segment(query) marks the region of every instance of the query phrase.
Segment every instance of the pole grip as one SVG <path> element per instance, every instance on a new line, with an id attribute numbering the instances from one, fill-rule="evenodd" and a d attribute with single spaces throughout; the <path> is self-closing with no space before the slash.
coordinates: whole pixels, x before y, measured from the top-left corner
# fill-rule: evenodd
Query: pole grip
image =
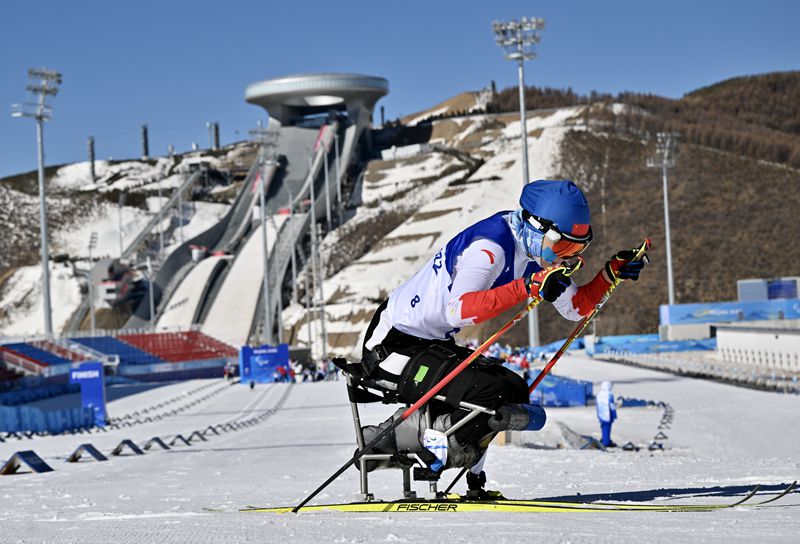
<path id="1" fill-rule="evenodd" d="M 589 323 L 597 314 L 602 306 L 621 282 L 619 279 L 615 279 L 608 289 L 600 304 L 589 313 L 579 324 L 565 341 L 553 357 L 534 380 L 529 388 L 529 394 L 533 392 L 571 344 L 583 331 Z M 637 248 L 634 261 L 642 258 L 646 251 L 650 249 L 651 245 L 651 239 L 645 238 L 641 245 Z"/>

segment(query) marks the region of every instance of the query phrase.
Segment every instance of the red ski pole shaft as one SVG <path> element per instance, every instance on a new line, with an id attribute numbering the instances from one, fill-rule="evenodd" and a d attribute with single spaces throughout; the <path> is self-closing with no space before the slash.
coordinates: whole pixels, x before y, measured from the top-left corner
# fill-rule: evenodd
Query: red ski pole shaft
<path id="1" fill-rule="evenodd" d="M 556 353 L 535 379 L 529 388 L 531 394 L 567 350 L 572 343 L 585 329 L 589 323 L 597 314 L 611 295 L 621 282 L 617 277 L 613 281 L 602 300 L 579 324 L 573 331 Z M 651 240 L 646 238 L 638 248 L 634 260 L 640 259 L 651 246 Z"/>

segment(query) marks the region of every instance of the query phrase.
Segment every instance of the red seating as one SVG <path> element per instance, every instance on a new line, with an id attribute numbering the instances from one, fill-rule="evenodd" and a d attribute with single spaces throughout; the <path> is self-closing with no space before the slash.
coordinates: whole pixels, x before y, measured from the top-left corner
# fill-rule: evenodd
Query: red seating
<path id="1" fill-rule="evenodd" d="M 200 332 L 191 331 L 187 332 L 175 332 L 123 335 L 116 338 L 135 347 L 158 357 L 166 361 L 174 362 L 234 357 L 239 353 L 236 349 L 212 338 Z"/>
<path id="2" fill-rule="evenodd" d="M 23 354 L 18 353 L 4 346 L 0 346 L 0 357 L 9 368 L 17 368 L 21 370 L 26 370 L 35 374 L 41 374 L 48 366 L 47 364 L 34 359 Z"/>

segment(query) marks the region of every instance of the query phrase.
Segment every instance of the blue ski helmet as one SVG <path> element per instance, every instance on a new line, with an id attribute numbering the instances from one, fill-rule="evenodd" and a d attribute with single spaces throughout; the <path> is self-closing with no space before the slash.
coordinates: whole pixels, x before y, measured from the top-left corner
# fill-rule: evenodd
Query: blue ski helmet
<path id="1" fill-rule="evenodd" d="M 571 239 L 580 240 L 591 240 L 590 211 L 588 202 L 582 191 L 571 180 L 539 180 L 524 185 L 520 199 L 520 205 L 525 212 L 539 220 L 543 220 L 554 225 L 559 232 Z"/>

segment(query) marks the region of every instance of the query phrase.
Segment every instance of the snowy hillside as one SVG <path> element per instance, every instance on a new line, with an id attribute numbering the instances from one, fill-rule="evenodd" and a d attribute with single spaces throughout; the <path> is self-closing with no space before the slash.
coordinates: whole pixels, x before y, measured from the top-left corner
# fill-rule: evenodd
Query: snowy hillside
<path id="1" fill-rule="evenodd" d="M 96 183 L 91 183 L 89 162 L 80 162 L 55 168 L 47 180 L 48 196 L 47 200 L 51 258 L 61 254 L 62 264 L 51 263 L 51 289 L 54 330 L 61 331 L 81 302 L 82 272 L 90 268 L 88 243 L 93 232 L 98 234 L 97 242 L 92 254 L 92 259 L 115 258 L 131 243 L 158 211 L 162 202 L 185 180 L 191 168 L 201 163 L 217 169 L 239 163 L 246 165 L 252 151 L 249 144 L 239 144 L 219 151 L 143 161 L 95 161 Z M 39 264 L 38 193 L 30 194 L 30 180 L 17 175 L 9 184 L 0 184 L 0 226 L 5 234 L 0 239 L 0 336 L 21 336 L 42 334 L 44 326 L 41 287 L 41 268 Z M 165 256 L 182 243 L 217 223 L 230 208 L 226 202 L 186 201 L 183 206 L 181 228 L 176 228 L 165 241 Z M 165 231 L 170 232 L 171 217 L 165 214 L 162 224 Z M 124 206 L 119 206 L 119 194 L 124 196 Z"/>
<path id="2" fill-rule="evenodd" d="M 342 465 L 356 449 L 344 382 L 323 382 L 292 385 L 228 386 L 220 380 L 173 384 L 111 402 L 110 415 L 120 417 L 175 398 L 169 409 L 187 407 L 160 420 L 102 433 L 0 441 L 0 461 L 19 450 L 34 450 L 56 471 L 49 473 L 0 476 L 0 515 L 2 540 L 9 542 L 373 542 L 546 542 L 791 542 L 800 528 L 798 491 L 763 508 L 743 508 L 703 513 L 630 512 L 501 514 L 497 513 L 350 514 L 346 513 L 247 514 L 236 511 L 246 505 L 275 506 L 295 504 Z M 663 504 L 734 502 L 757 484 L 764 484 L 758 498 L 767 499 L 800 474 L 796 451 L 800 448 L 800 397 L 754 391 L 575 357 L 560 361 L 555 372 L 578 378 L 616 381 L 616 395 L 665 402 L 674 410 L 671 428 L 662 430 L 664 450 L 631 452 L 576 449 L 559 437 L 600 435 L 593 408 L 550 409 L 544 431 L 526 434 L 526 443 L 536 447 L 491 446 L 486 467 L 490 488 L 502 490 L 512 498 L 649 502 Z M 169 443 L 176 434 L 186 435 L 207 426 L 254 418 L 255 424 L 163 451 L 156 446 L 140 456 L 129 453 L 102 463 L 84 458 L 74 465 L 63 461 L 79 444 L 92 443 L 106 456 L 125 437 L 141 446 L 156 435 Z M 662 408 L 621 408 L 613 432 L 614 440 L 646 446 L 659 431 Z M 351 468 L 313 503 L 352 501 L 358 489 L 358 473 Z M 397 499 L 402 491 L 399 471 L 371 472 L 371 488 L 381 499 Z M 375 423 L 393 410 L 392 406 L 368 405 L 361 411 L 365 423 Z M 457 471 L 447 470 L 443 480 L 447 484 Z M 463 481 L 454 489 L 464 492 Z M 413 485 L 422 494 L 422 483 Z M 166 407 L 148 413 L 160 414 Z"/>

